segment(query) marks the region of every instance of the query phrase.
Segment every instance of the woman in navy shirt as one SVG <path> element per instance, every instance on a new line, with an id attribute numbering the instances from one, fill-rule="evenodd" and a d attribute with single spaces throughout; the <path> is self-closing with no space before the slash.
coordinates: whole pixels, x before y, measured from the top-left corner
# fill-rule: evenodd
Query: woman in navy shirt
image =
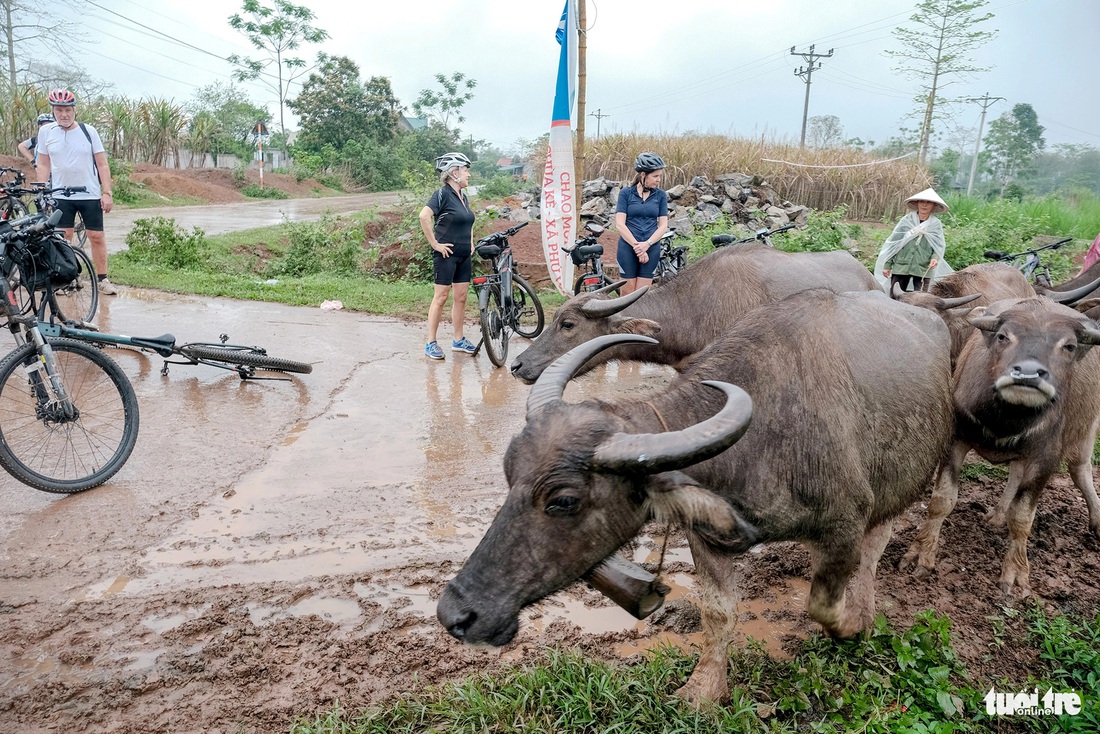
<path id="1" fill-rule="evenodd" d="M 637 156 L 635 163 L 636 175 L 630 187 L 625 187 L 619 194 L 616 210 L 616 228 L 620 235 L 617 252 L 617 261 L 621 278 L 627 280 L 620 292 L 624 295 L 651 283 L 659 260 L 659 238 L 668 231 L 668 198 L 666 192 L 660 188 L 662 172 L 666 165 L 658 154 L 646 152 Z"/>

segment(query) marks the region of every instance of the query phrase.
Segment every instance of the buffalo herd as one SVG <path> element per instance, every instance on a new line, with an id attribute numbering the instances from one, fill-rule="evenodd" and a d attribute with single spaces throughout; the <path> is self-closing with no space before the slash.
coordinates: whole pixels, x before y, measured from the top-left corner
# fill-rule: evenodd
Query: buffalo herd
<path id="1" fill-rule="evenodd" d="M 676 523 L 687 536 L 699 584 L 704 640 L 699 663 L 679 694 L 693 702 L 727 697 L 727 653 L 737 618 L 733 557 L 760 542 L 797 541 L 809 548 L 812 566 L 807 612 L 831 637 L 850 638 L 869 626 L 875 614 L 874 577 L 896 518 L 917 501 L 928 501 L 928 513 L 900 565 L 923 577 L 935 569 L 941 525 L 956 504 L 963 461 L 970 451 L 1009 468 L 1007 487 L 987 521 L 1006 528 L 1009 541 L 998 585 L 1005 594 L 1029 593 L 1028 537 L 1044 488 L 1063 460 L 1088 509 L 1090 532 L 1100 534 L 1100 504 L 1093 481 L 1091 459 L 1100 417 L 1100 339 L 1097 302 L 1086 300 L 1100 279 L 1084 277 L 1039 295 L 1017 270 L 1005 264 L 974 265 L 934 282 L 929 293 L 883 293 L 867 269 L 847 253 L 783 253 L 760 244 L 717 250 L 661 284 L 618 298 L 604 292 L 577 296 L 561 307 L 544 333 L 510 366 L 515 377 L 531 384 L 525 429 L 511 440 L 503 461 L 509 493 L 483 539 L 438 601 L 437 618 L 452 635 L 466 642 L 502 645 L 514 638 L 521 609 L 581 579 L 654 520 Z M 678 374 L 662 393 L 645 398 L 567 403 L 561 398 L 568 380 L 612 358 L 672 365 Z"/>

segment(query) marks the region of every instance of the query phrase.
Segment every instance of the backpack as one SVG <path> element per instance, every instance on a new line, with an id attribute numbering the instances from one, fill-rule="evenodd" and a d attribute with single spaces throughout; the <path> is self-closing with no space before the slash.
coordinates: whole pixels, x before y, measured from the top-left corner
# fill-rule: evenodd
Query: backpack
<path id="1" fill-rule="evenodd" d="M 45 288 L 49 284 L 55 288 L 67 285 L 80 276 L 81 265 L 73 249 L 59 232 L 47 237 L 39 239 L 30 246 L 31 255 L 30 262 L 20 263 L 20 269 L 25 283 L 30 287 L 37 289 Z"/>

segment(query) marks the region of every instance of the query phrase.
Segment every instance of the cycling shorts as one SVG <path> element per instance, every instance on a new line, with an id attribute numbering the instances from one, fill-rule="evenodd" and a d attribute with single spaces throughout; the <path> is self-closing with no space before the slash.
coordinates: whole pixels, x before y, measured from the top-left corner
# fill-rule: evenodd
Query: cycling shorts
<path id="1" fill-rule="evenodd" d="M 63 213 L 58 227 L 64 229 L 72 229 L 75 225 L 75 218 L 77 211 L 81 214 L 86 230 L 100 232 L 104 231 L 103 220 L 103 212 L 100 200 L 96 199 L 64 199 L 58 198 L 56 201 L 57 209 Z"/>
<path id="2" fill-rule="evenodd" d="M 433 250 L 434 282 L 437 285 L 450 286 L 456 283 L 470 283 L 472 275 L 472 259 L 469 251 L 464 255 L 453 253 L 446 258 L 437 251 Z"/>
<path id="3" fill-rule="evenodd" d="M 620 277 L 628 280 L 638 278 L 652 279 L 658 266 L 660 254 L 660 242 L 654 243 L 647 251 L 649 258 L 647 263 L 640 263 L 632 248 L 624 239 L 620 238 L 618 245 L 616 258 L 620 273 Z"/>

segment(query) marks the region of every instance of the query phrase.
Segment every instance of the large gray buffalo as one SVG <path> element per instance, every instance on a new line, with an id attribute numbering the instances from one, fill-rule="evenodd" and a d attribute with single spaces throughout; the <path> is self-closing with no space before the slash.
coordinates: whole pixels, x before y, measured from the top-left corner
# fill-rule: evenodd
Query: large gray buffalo
<path id="1" fill-rule="evenodd" d="M 807 289 L 824 288 L 836 292 L 881 290 L 867 268 L 846 252 L 786 253 L 761 244 L 723 248 L 706 256 L 658 286 L 611 300 L 600 294 L 585 294 L 572 299 L 560 308 L 542 335 L 510 365 L 513 375 L 526 382 L 533 382 L 550 363 L 571 349 L 595 337 L 615 333 L 631 333 L 653 336 L 660 332 L 660 343 L 619 345 L 600 354 L 584 367 L 585 371 L 614 358 L 668 364 L 682 371 L 691 357 L 726 332 L 737 319 L 750 310 Z"/>
<path id="2" fill-rule="evenodd" d="M 966 454 L 972 449 L 992 463 L 1009 463 L 1010 473 L 1007 490 L 990 518 L 996 525 L 1007 521 L 1010 540 L 998 585 L 1004 593 L 1029 591 L 1029 567 L 1026 547 L 1038 502 L 1050 477 L 1065 460 L 1073 480 L 1085 498 L 1093 531 L 1100 534 L 1100 507 L 1092 477 L 1091 456 L 1100 420 L 1100 353 L 1090 348 L 1100 343 L 1100 331 L 1094 321 L 1072 309 L 1043 297 L 998 301 L 970 322 L 977 329 L 966 342 L 955 368 L 956 438 L 948 464 L 941 470 L 927 516 L 901 565 L 916 568 L 918 575 L 927 576 L 934 567 L 942 524 L 957 502 L 960 472 Z"/>
<path id="3" fill-rule="evenodd" d="M 935 314 L 893 301 L 880 292 L 844 294 L 812 289 L 744 315 L 660 395 L 634 401 L 565 403 L 561 397 L 568 381 L 594 354 L 617 345 L 652 341 L 636 335 L 607 335 L 575 348 L 547 368 L 530 392 L 526 428 L 511 441 L 503 462 L 509 492 L 490 529 L 438 602 L 437 618 L 452 635 L 467 642 L 503 645 L 514 638 L 521 609 L 581 578 L 637 534 L 650 519 L 677 523 L 687 535 L 701 589 L 704 642 L 698 665 L 679 694 L 694 701 L 727 697 L 727 651 L 737 621 L 734 556 L 758 542 L 798 540 L 810 547 L 813 571 L 807 611 L 832 636 L 850 638 L 873 621 L 875 568 L 891 534 L 891 520 L 923 495 L 950 443 L 952 414 L 946 328 Z M 846 600 L 845 586 L 855 576 Z"/>

